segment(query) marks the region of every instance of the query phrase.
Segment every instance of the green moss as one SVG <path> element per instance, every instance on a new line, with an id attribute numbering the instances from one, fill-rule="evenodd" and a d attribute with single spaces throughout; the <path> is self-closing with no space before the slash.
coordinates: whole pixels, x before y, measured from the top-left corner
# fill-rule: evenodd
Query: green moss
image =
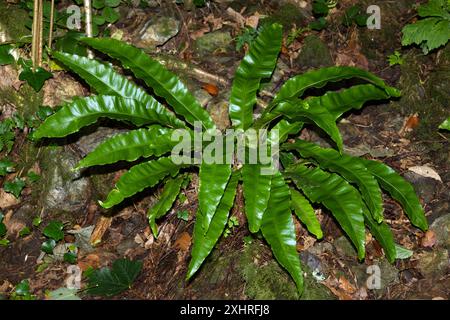
<path id="1" fill-rule="evenodd" d="M 35 113 L 42 104 L 43 98 L 43 90 L 37 93 L 26 83 L 24 83 L 17 92 L 13 87 L 8 87 L 0 88 L 0 105 L 8 105 L 6 104 L 14 105 L 19 114 L 23 116 L 29 116 Z M 16 69 L 17 79 L 18 75 L 17 66 L 12 66 Z"/>
<path id="2" fill-rule="evenodd" d="M 25 26 L 24 22 L 29 19 L 28 13 L 24 10 L 15 5 L 6 4 L 3 0 L 0 4 L 0 39 L 6 42 L 22 40 L 24 36 L 30 35 L 30 31 Z"/>
<path id="3" fill-rule="evenodd" d="M 310 269 L 306 266 L 302 265 L 304 273 L 304 292 L 300 298 L 292 278 L 273 258 L 268 260 L 270 249 L 257 240 L 245 247 L 239 263 L 241 266 L 240 270 L 246 283 L 245 290 L 245 294 L 252 299 L 266 299 L 271 300 L 275 299 L 290 300 L 324 300 L 335 299 L 334 295 L 323 285 L 317 282 L 314 278 Z"/>
<path id="4" fill-rule="evenodd" d="M 260 23 L 262 25 L 269 25 L 274 23 L 278 23 L 283 25 L 284 32 L 288 32 L 292 28 L 294 24 L 298 27 L 305 26 L 306 24 L 307 14 L 301 10 L 295 5 L 290 3 L 286 3 L 281 5 L 274 13 L 267 17 L 262 19 Z"/>
<path id="5" fill-rule="evenodd" d="M 246 283 L 245 294 L 252 299 L 261 299 L 272 300 L 276 299 L 291 300 L 297 300 L 299 297 L 295 284 L 286 272 L 274 260 L 270 260 L 261 265 L 254 262 L 259 260 L 260 262 L 266 248 L 256 241 L 245 247 L 240 261 L 241 271 Z"/>
<path id="6" fill-rule="evenodd" d="M 315 68 L 333 66 L 334 64 L 333 60 L 330 53 L 329 49 L 325 43 L 316 35 L 310 35 L 305 38 L 302 49 L 296 61 L 303 68 Z"/>

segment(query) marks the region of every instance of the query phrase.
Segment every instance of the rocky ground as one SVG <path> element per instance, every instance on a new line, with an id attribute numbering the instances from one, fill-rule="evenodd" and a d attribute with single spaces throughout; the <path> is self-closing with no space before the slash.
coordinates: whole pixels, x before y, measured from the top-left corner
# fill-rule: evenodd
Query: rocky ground
<path id="1" fill-rule="evenodd" d="M 383 17 L 381 30 L 341 26 L 339 18 L 344 9 L 357 2 L 368 6 L 372 1 L 339 0 L 338 5 L 332 12 L 331 24 L 324 31 L 303 33 L 289 46 L 285 45 L 273 77 L 261 94 L 259 106 L 290 76 L 317 67 L 335 65 L 357 66 L 371 71 L 403 91 L 402 99 L 387 103 L 367 106 L 361 111 L 349 114 L 339 123 L 347 152 L 356 155 L 368 155 L 392 166 L 413 184 L 424 207 L 431 228 L 426 234 L 411 226 L 398 204 L 385 197 L 385 217 L 392 228 L 397 242 L 414 252 L 410 258 L 399 260 L 392 265 L 387 262 L 378 243 L 373 238 L 367 237 L 367 259 L 359 264 L 353 247 L 330 216 L 324 212 L 318 212 L 326 238 L 319 242 L 301 226 L 297 224 L 298 248 L 305 271 L 306 285 L 304 299 L 450 299 L 449 250 L 450 211 L 449 207 L 450 167 L 449 135 L 436 128 L 449 113 L 450 89 L 450 46 L 424 57 L 417 48 L 400 48 L 401 29 L 414 15 L 411 9 L 414 1 L 378 1 Z M 116 298 L 125 299 L 299 299 L 295 286 L 285 271 L 275 262 L 267 245 L 260 238 L 250 236 L 242 210 L 242 194 L 238 194 L 233 212 L 240 224 L 231 228 L 231 236 L 223 238 L 196 278 L 188 284 L 184 280 L 189 258 L 194 215 L 197 204 L 197 182 L 195 177 L 185 191 L 183 201 L 178 200 L 168 216 L 160 222 L 160 236 L 157 241 L 153 239 L 146 220 L 146 210 L 154 201 L 158 190 L 147 190 L 113 212 L 101 210 L 96 201 L 105 197 L 124 167 L 120 165 L 74 173 L 71 168 L 106 137 L 125 129 L 105 121 L 65 140 L 54 143 L 33 144 L 20 134 L 9 157 L 19 164 L 18 175 L 32 170 L 42 175 L 39 181 L 26 187 L 18 200 L 0 189 L 0 205 L 8 231 L 9 246 L 0 246 L 0 292 L 7 293 L 21 280 L 29 279 L 32 292 L 42 299 L 46 291 L 63 287 L 68 264 L 60 259 L 41 255 L 42 227 L 32 227 L 34 218 L 39 215 L 44 222 L 57 219 L 66 225 L 65 243 L 76 243 L 79 248 L 78 264 L 81 268 L 106 266 L 120 256 L 144 261 L 143 270 L 133 288 Z M 282 21 L 287 36 L 291 28 L 305 26 L 312 18 L 310 5 L 302 1 L 247 1 L 215 0 L 204 8 L 190 8 L 167 1 L 150 1 L 146 9 L 129 5 L 120 8 L 122 18 L 108 28 L 111 35 L 130 42 L 143 49 L 180 75 L 222 129 L 229 126 L 227 102 L 232 76 L 246 48 L 236 50 L 236 38 L 246 25 L 252 26 L 258 21 Z M 41 104 L 55 107 L 77 95 L 88 95 L 90 89 L 68 72 L 57 71 L 38 94 L 18 79 L 18 71 L 12 66 L 0 66 L 0 105 L 2 119 L 16 111 L 24 115 L 34 113 Z M 17 37 L 27 32 L 6 14 L 6 3 L 0 5 L 0 40 Z M 381 287 L 372 290 L 367 282 L 374 264 L 381 270 Z M 390 67 L 386 57 L 395 50 L 401 51 L 405 60 L 403 65 Z M 302 136 L 326 145 L 325 140 L 312 129 L 306 128 Z M 17 17 L 25 12 L 15 6 L 9 6 Z M 189 212 L 188 221 L 178 218 L 178 212 Z M 25 236 L 18 235 L 26 225 L 32 232 Z M 1 179 L 13 180 L 14 174 Z"/>

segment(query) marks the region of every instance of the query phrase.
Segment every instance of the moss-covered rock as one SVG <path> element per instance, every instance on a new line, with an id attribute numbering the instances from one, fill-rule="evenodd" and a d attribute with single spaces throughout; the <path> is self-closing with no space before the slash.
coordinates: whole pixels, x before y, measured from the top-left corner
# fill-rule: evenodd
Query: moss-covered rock
<path id="1" fill-rule="evenodd" d="M 194 47 L 198 55 L 209 54 L 219 51 L 225 51 L 231 48 L 232 38 L 230 33 L 226 31 L 218 30 L 206 34 L 200 37 L 195 40 Z"/>
<path id="2" fill-rule="evenodd" d="M 266 248 L 259 242 L 255 241 L 244 248 L 240 261 L 242 275 L 246 283 L 245 289 L 245 293 L 250 299 L 275 300 L 293 300 L 300 299 L 295 285 L 290 277 L 278 264 L 275 260 L 263 261 L 262 258 L 267 255 Z"/>
<path id="3" fill-rule="evenodd" d="M 29 116 L 36 112 L 42 103 L 43 97 L 43 92 L 41 91 L 37 93 L 26 83 L 22 83 L 18 80 L 19 74 L 18 67 L 14 65 L 7 65 L 5 66 L 0 66 L 0 105 L 2 112 L 8 106 L 13 106 L 18 113 L 24 116 Z"/>
<path id="4" fill-rule="evenodd" d="M 300 53 L 296 61 L 299 66 L 304 69 L 316 68 L 323 67 L 333 66 L 334 63 L 332 58 L 328 47 L 318 36 L 314 35 L 308 35 L 305 39 Z"/>
<path id="5" fill-rule="evenodd" d="M 283 25 L 283 30 L 286 32 L 290 31 L 293 26 L 299 27 L 306 26 L 308 22 L 311 17 L 311 14 L 305 10 L 294 4 L 286 1 L 282 1 L 279 5 L 277 9 L 269 16 L 261 20 L 260 25 L 270 24 L 277 23 Z"/>
<path id="6" fill-rule="evenodd" d="M 16 5 L 7 4 L 3 0 L 0 4 L 0 44 L 6 42 L 14 42 L 20 40 L 25 36 L 29 36 L 31 32 L 25 26 L 24 22 L 29 18 L 27 12 Z"/>
<path id="7" fill-rule="evenodd" d="M 74 221 L 79 213 L 83 212 L 90 200 L 91 194 L 89 179 L 81 177 L 79 172 L 72 171 L 80 159 L 80 157 L 67 147 L 55 146 L 43 147 L 39 160 L 42 177 L 39 188 L 40 190 L 39 200 L 43 208 L 47 210 L 44 212 L 52 217 L 62 217 L 70 221 Z"/>

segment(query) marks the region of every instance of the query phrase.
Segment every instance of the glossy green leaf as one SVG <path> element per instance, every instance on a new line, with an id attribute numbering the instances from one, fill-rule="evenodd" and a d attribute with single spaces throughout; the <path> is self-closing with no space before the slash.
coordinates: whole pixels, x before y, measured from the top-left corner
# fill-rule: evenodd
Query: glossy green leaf
<path id="1" fill-rule="evenodd" d="M 168 175 L 174 176 L 178 172 L 180 167 L 172 162 L 170 158 L 166 157 L 162 157 L 157 160 L 153 160 L 139 164 L 134 166 L 122 176 L 116 184 L 114 189 L 108 194 L 107 198 L 104 202 L 100 201 L 100 205 L 105 208 L 109 208 L 120 203 L 126 198 L 130 197 L 148 187 L 151 187 L 158 183 L 163 178 Z"/>
<path id="2" fill-rule="evenodd" d="M 204 231 L 206 233 L 214 216 L 226 188 L 229 183 L 230 176 L 232 171 L 230 164 L 208 164 L 204 162 L 200 165 L 199 178 L 199 193 L 198 191 L 199 206 L 203 219 L 202 219 Z"/>
<path id="3" fill-rule="evenodd" d="M 288 150 L 297 150 L 303 158 L 314 158 L 321 167 L 337 173 L 343 176 L 348 181 L 357 185 L 360 192 L 372 215 L 377 222 L 381 222 L 383 219 L 382 193 L 377 181 L 362 163 L 357 160 L 359 159 L 346 155 L 342 155 L 330 148 L 322 148 L 312 143 L 298 139 L 294 144 L 285 144 L 284 147 Z"/>
<path id="4" fill-rule="evenodd" d="M 286 269 L 294 280 L 300 295 L 303 290 L 303 276 L 298 253 L 296 247 L 296 237 L 294 223 L 291 212 L 290 194 L 290 190 L 282 175 L 278 171 L 273 177 L 268 205 L 262 221 L 261 230 L 264 237 L 271 247 L 273 253 L 278 262 Z"/>
<path id="5" fill-rule="evenodd" d="M 0 220 L 0 237 L 4 237 L 2 236 L 6 235 L 7 231 L 6 225 L 2 222 Z"/>
<path id="6" fill-rule="evenodd" d="M 186 278 L 189 279 L 195 274 L 209 254 L 210 254 L 223 232 L 227 223 L 229 212 L 233 205 L 237 186 L 240 176 L 240 172 L 238 171 L 232 173 L 219 205 L 213 218 L 211 221 L 209 229 L 205 235 L 204 231 L 203 224 L 204 215 L 199 211 L 197 212 L 193 238 L 193 245 L 191 255 L 192 257 L 190 261 Z"/>
<path id="7" fill-rule="evenodd" d="M 109 23 L 113 23 L 117 22 L 118 19 L 119 21 L 120 16 L 119 12 L 110 7 L 105 7 L 102 11 L 102 17 Z"/>
<path id="8" fill-rule="evenodd" d="M 62 222 L 56 221 L 50 221 L 48 225 L 44 228 L 43 233 L 46 237 L 50 238 L 56 241 L 60 241 L 64 238 L 64 234 L 63 230 L 64 226 Z"/>
<path id="9" fill-rule="evenodd" d="M 90 59 L 86 57 L 59 52 L 53 52 L 52 56 L 61 62 L 86 81 L 98 94 L 105 95 L 116 95 L 125 98 L 129 98 L 138 100 L 143 104 L 147 105 L 148 109 L 154 110 L 155 122 L 172 127 L 179 128 L 185 127 L 184 123 L 180 120 L 176 118 L 175 114 L 167 109 L 144 90 L 122 75 L 116 72 L 111 65 L 104 64 L 96 60 Z"/>
<path id="10" fill-rule="evenodd" d="M 11 161 L 8 159 L 5 158 L 0 160 L 0 176 L 4 176 L 15 171 L 14 166 L 15 168 L 15 163 Z"/>
<path id="11" fill-rule="evenodd" d="M 308 168 L 303 165 L 296 165 L 286 170 L 286 175 L 294 181 L 294 182 L 312 202 L 316 202 L 321 203 L 332 212 L 333 215 L 351 240 L 354 245 L 357 249 L 359 259 L 363 259 L 365 255 L 365 236 L 364 217 L 363 212 L 364 204 L 358 191 L 340 176 L 336 174 L 328 173 L 318 168 Z"/>
<path id="12" fill-rule="evenodd" d="M 270 77 L 276 65 L 277 58 L 281 48 L 282 36 L 282 26 L 278 24 L 263 27 L 258 36 L 252 44 L 249 51 L 240 64 L 235 74 L 230 98 L 229 113 L 234 127 L 245 130 L 249 128 L 253 121 L 253 108 L 256 102 L 256 94 L 259 88 L 261 80 Z"/>
<path id="13" fill-rule="evenodd" d="M 83 98 L 78 98 L 62 107 L 59 111 L 47 118 L 45 122 L 34 132 L 34 138 L 39 139 L 45 137 L 63 137 L 76 132 L 83 127 L 87 126 L 96 122 L 101 117 L 130 122 L 138 126 L 158 122 L 159 113 L 140 101 L 116 96 L 105 96 L 99 95 Z"/>
<path id="14" fill-rule="evenodd" d="M 79 39 L 84 36 L 84 33 L 72 30 L 68 30 L 63 36 L 59 37 L 55 40 L 54 48 L 59 51 L 61 51 L 72 54 L 76 54 L 80 56 L 87 56 L 87 52 L 86 47 L 79 43 Z M 93 20 L 95 24 L 96 18 L 94 15 Z"/>
<path id="15" fill-rule="evenodd" d="M 322 96 L 310 98 L 306 100 L 312 108 L 319 106 L 323 106 L 332 114 L 335 119 L 337 119 L 344 113 L 352 109 L 361 109 L 364 104 L 369 101 L 381 100 L 388 99 L 390 96 L 383 90 L 371 84 L 365 84 L 363 85 L 356 85 L 350 88 L 342 90 L 338 92 L 328 92 Z"/>
<path id="16" fill-rule="evenodd" d="M 274 109 L 273 113 L 282 115 L 293 121 L 306 121 L 308 120 L 314 123 L 320 128 L 325 131 L 336 144 L 339 150 L 342 152 L 343 146 L 342 138 L 333 116 L 325 107 L 318 105 L 310 106 L 307 101 L 298 100 L 287 102 L 282 102 Z"/>
<path id="17" fill-rule="evenodd" d="M 45 241 L 44 241 L 41 246 L 41 250 L 46 253 L 51 255 L 52 253 L 53 255 L 53 249 L 54 249 L 56 245 L 56 241 L 53 239 L 49 239 Z"/>
<path id="18" fill-rule="evenodd" d="M 73 252 L 66 252 L 65 254 L 64 252 L 63 259 L 64 261 L 70 264 L 76 264 L 77 260 L 77 254 Z"/>
<path id="19" fill-rule="evenodd" d="M 244 164 L 242 169 L 243 191 L 245 202 L 245 212 L 249 228 L 252 233 L 255 233 L 259 231 L 264 213 L 266 209 L 269 200 L 272 175 L 262 174 L 263 165 L 259 164 Z"/>
<path id="20" fill-rule="evenodd" d="M 52 77 L 52 74 L 44 69 L 40 67 L 38 68 L 34 71 L 29 67 L 25 67 L 19 76 L 19 80 L 25 81 L 37 92 L 39 92 L 44 84 L 46 80 Z"/>
<path id="21" fill-rule="evenodd" d="M 124 68 L 130 69 L 137 77 L 143 80 L 147 85 L 153 89 L 155 94 L 163 98 L 172 106 L 176 113 L 182 115 L 187 121 L 193 125 L 195 121 L 200 121 L 205 129 L 214 129 L 215 125 L 208 113 L 196 100 L 177 76 L 163 67 L 160 63 L 151 58 L 141 50 L 116 39 L 106 38 L 84 38 L 82 41 L 92 47 L 122 62 Z"/>
<path id="22" fill-rule="evenodd" d="M 121 259 L 114 261 L 112 268 L 102 268 L 91 273 L 88 277 L 89 284 L 87 292 L 92 295 L 113 296 L 129 289 L 141 271 L 143 263 L 139 261 L 133 261 L 125 259 Z"/>
<path id="23" fill-rule="evenodd" d="M 163 191 L 159 197 L 158 201 L 149 209 L 147 215 L 152 232 L 156 239 L 158 235 L 158 229 L 155 221 L 160 218 L 164 216 L 170 209 L 177 198 L 181 188 L 181 186 L 185 178 L 184 176 L 180 176 L 176 178 L 168 180 L 165 185 Z"/>
<path id="24" fill-rule="evenodd" d="M 308 231 L 319 239 L 323 239 L 323 233 L 321 227 L 314 210 L 309 202 L 301 193 L 294 189 L 291 189 L 291 197 L 292 207 L 295 213 L 301 222 L 307 227 Z"/>
<path id="25" fill-rule="evenodd" d="M 444 121 L 439 127 L 439 129 L 444 129 L 450 131 L 450 117 Z"/>
<path id="26" fill-rule="evenodd" d="M 379 223 L 375 221 L 366 208 L 364 211 L 363 209 L 364 215 L 364 221 L 371 233 L 382 247 L 387 258 L 390 263 L 393 263 L 397 257 L 396 248 L 393 235 L 389 226 L 385 222 Z"/>
<path id="27" fill-rule="evenodd" d="M 19 198 L 20 195 L 22 191 L 25 186 L 25 181 L 21 179 L 16 177 L 13 181 L 8 181 L 4 183 L 3 188 L 5 192 L 13 194 L 15 198 Z"/>
<path id="28" fill-rule="evenodd" d="M 77 164 L 77 169 L 80 168 L 113 163 L 123 160 L 128 161 L 134 161 L 141 157 L 158 156 L 171 151 L 178 141 L 172 141 L 171 137 L 173 130 L 156 125 L 146 129 L 140 129 L 131 131 L 126 133 L 118 134 L 104 141 L 83 159 Z"/>
<path id="29" fill-rule="evenodd" d="M 15 60 L 13 56 L 11 54 L 12 46 L 8 44 L 3 44 L 1 45 L 0 46 L 0 66 L 5 65 L 11 64 L 15 62 Z"/>
<path id="30" fill-rule="evenodd" d="M 355 67 L 339 66 L 332 67 L 322 68 L 318 70 L 313 70 L 291 78 L 285 82 L 276 95 L 272 104 L 273 105 L 282 101 L 301 97 L 305 91 L 311 88 L 321 88 L 331 82 L 336 82 L 352 78 L 358 78 L 369 82 L 384 90 L 390 96 L 396 97 L 400 96 L 400 92 L 396 89 L 387 85 L 384 81 L 367 71 Z"/>
<path id="31" fill-rule="evenodd" d="M 406 214 L 409 218 L 412 224 L 424 231 L 428 229 L 428 224 L 422 207 L 412 185 L 408 182 L 391 168 L 384 164 L 376 161 L 361 159 L 360 160 L 367 168 L 370 172 L 378 181 L 381 187 L 389 193 L 393 199 L 397 200 L 402 206 Z"/>
<path id="32" fill-rule="evenodd" d="M 276 130 L 278 130 L 279 142 L 280 143 L 281 143 L 287 140 L 289 135 L 291 135 L 299 133 L 302 128 L 303 128 L 304 124 L 303 122 L 295 122 L 291 123 L 284 119 L 281 119 L 271 130 L 271 131 Z"/>

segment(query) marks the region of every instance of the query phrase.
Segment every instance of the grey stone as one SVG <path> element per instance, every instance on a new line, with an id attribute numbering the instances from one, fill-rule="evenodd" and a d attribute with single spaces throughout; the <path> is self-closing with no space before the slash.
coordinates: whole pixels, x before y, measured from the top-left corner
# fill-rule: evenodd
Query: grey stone
<path id="1" fill-rule="evenodd" d="M 97 146 L 108 138 L 112 137 L 114 135 L 119 133 L 126 132 L 126 130 L 119 129 L 115 128 L 103 127 L 99 127 L 91 133 L 82 136 L 76 143 L 77 147 L 83 154 L 83 156 L 93 151 Z"/>
<path id="2" fill-rule="evenodd" d="M 336 250 L 340 255 L 348 257 L 352 257 L 356 259 L 357 255 L 357 253 L 354 247 L 350 241 L 344 236 L 342 236 L 334 240 L 333 245 L 334 245 Z"/>
<path id="3" fill-rule="evenodd" d="M 179 33 L 180 27 L 180 21 L 172 17 L 166 17 L 164 16 L 149 20 L 144 26 L 139 33 L 138 39 L 136 45 L 141 48 L 150 48 L 163 45 L 164 44 L 173 37 Z"/>
<path id="4" fill-rule="evenodd" d="M 413 184 L 414 188 L 418 194 L 420 198 L 421 198 L 427 203 L 431 202 L 435 197 L 435 195 L 440 184 L 440 182 L 434 179 L 427 177 L 425 177 L 410 171 L 409 171 L 404 174 L 404 178 Z"/>
<path id="5" fill-rule="evenodd" d="M 449 258 L 447 249 L 437 249 L 437 250 L 426 252 L 421 253 L 418 258 L 418 262 L 417 267 L 420 272 L 425 276 L 431 276 L 438 277 L 448 272 L 449 266 Z"/>
<path id="6" fill-rule="evenodd" d="M 194 96 L 200 104 L 201 105 L 204 107 L 212 100 L 212 96 L 202 89 L 199 89 L 194 91 Z"/>
<path id="7" fill-rule="evenodd" d="M 43 152 L 39 162 L 42 170 L 42 177 L 41 181 L 42 187 L 41 199 L 43 207 L 48 210 L 56 212 L 60 211 L 73 213 L 74 212 L 83 210 L 87 205 L 91 194 L 89 181 L 86 177 L 81 177 L 79 172 L 71 171 L 81 158 L 68 148 L 60 147 L 47 147 Z"/>
<path id="8" fill-rule="evenodd" d="M 228 112 L 229 103 L 228 102 L 224 100 L 219 100 L 221 101 L 214 102 L 210 102 L 208 105 L 207 109 L 215 123 L 216 123 L 217 127 L 219 130 L 223 130 L 229 127 L 230 126 L 230 122 Z"/>
<path id="9" fill-rule="evenodd" d="M 229 32 L 220 30 L 218 30 L 213 32 L 207 33 L 195 40 L 194 46 L 196 50 L 199 55 L 208 54 L 215 52 L 217 50 L 224 50 L 230 47 L 232 40 L 232 38 Z"/>
<path id="10" fill-rule="evenodd" d="M 430 230 L 434 231 L 435 235 L 436 235 L 437 245 L 444 247 L 447 249 L 450 249 L 450 239 L 449 235 L 450 229 L 450 213 L 438 218 L 434 221 L 430 227 Z"/>

